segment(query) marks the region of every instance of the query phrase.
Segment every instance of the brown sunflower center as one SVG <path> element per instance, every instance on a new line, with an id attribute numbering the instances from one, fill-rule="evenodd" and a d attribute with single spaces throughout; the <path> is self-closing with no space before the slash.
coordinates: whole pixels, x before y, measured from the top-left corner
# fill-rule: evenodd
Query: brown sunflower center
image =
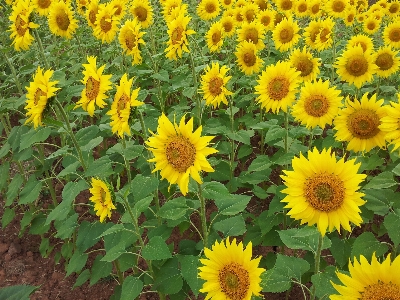
<path id="1" fill-rule="evenodd" d="M 359 54 L 353 56 L 349 58 L 345 66 L 346 69 L 349 74 L 356 77 L 364 75 L 368 70 L 368 62 L 364 56 Z"/>
<path id="2" fill-rule="evenodd" d="M 304 108 L 308 115 L 310 115 L 314 117 L 320 117 L 325 115 L 328 111 L 330 106 L 328 100 L 324 95 L 320 95 L 316 94 L 317 95 L 312 95 L 305 100 Z"/>
<path id="3" fill-rule="evenodd" d="M 268 7 L 268 1 L 263 0 L 259 0 L 258 2 L 257 0 L 257 5 L 258 5 L 260 10 L 262 11 L 267 9 Z"/>
<path id="4" fill-rule="evenodd" d="M 315 43 L 317 37 L 320 32 L 321 28 L 322 27 L 317 27 L 313 28 L 310 32 L 310 38 L 313 43 Z"/>
<path id="5" fill-rule="evenodd" d="M 323 28 L 320 32 L 320 41 L 323 43 L 327 42 L 330 37 L 331 31 L 329 29 L 325 28 Z"/>
<path id="6" fill-rule="evenodd" d="M 392 55 L 391 55 L 388 53 L 383 53 L 377 56 L 375 63 L 379 68 L 381 70 L 388 70 L 392 67 L 394 63 Z"/>
<path id="7" fill-rule="evenodd" d="M 250 67 L 254 65 L 255 65 L 256 61 L 256 54 L 255 56 L 254 52 L 246 52 L 243 57 L 244 62 L 246 65 L 246 66 Z"/>
<path id="8" fill-rule="evenodd" d="M 209 2 L 209 3 L 206 4 L 205 7 L 206 12 L 210 14 L 215 12 L 216 11 L 216 7 L 214 3 Z"/>
<path id="9" fill-rule="evenodd" d="M 252 22 L 254 20 L 256 15 L 254 10 L 252 9 L 250 9 L 245 12 L 245 17 L 248 23 L 249 21 L 249 23 Z"/>
<path id="10" fill-rule="evenodd" d="M 239 10 L 235 15 L 235 17 L 236 21 L 240 23 L 241 22 L 244 20 L 241 12 Z"/>
<path id="11" fill-rule="evenodd" d="M 115 5 L 114 8 L 115 10 L 114 15 L 116 16 L 120 16 L 122 12 L 122 7 L 119 5 Z"/>
<path id="12" fill-rule="evenodd" d="M 298 12 L 303 13 L 307 11 L 307 5 L 304 3 L 300 3 L 302 4 L 298 5 Z"/>
<path id="13" fill-rule="evenodd" d="M 92 25 L 94 25 L 96 21 L 96 16 L 98 11 L 97 9 L 95 10 L 90 10 L 89 15 L 89 19 Z"/>
<path id="14" fill-rule="evenodd" d="M 394 42 L 399 42 L 400 40 L 400 28 L 392 28 L 394 29 L 390 30 L 389 35 L 389 39 Z"/>
<path id="15" fill-rule="evenodd" d="M 21 17 L 19 14 L 16 19 L 15 24 L 16 30 L 19 36 L 24 36 L 27 29 L 27 27 L 25 27 L 26 23 Z"/>
<path id="16" fill-rule="evenodd" d="M 233 299 L 238 300 L 245 299 L 248 293 L 250 286 L 250 280 L 248 271 L 239 264 L 235 263 L 231 263 L 226 265 L 219 271 L 218 278 L 221 290 L 229 299 Z"/>
<path id="17" fill-rule="evenodd" d="M 363 50 L 364 53 L 367 49 L 367 46 L 365 42 L 359 41 L 355 43 L 354 46 L 359 46 L 357 45 L 361 46 L 361 47 Z"/>
<path id="18" fill-rule="evenodd" d="M 134 14 L 140 22 L 142 22 L 146 21 L 148 12 L 147 13 L 147 9 L 141 6 L 139 6 L 134 8 Z"/>
<path id="19" fill-rule="evenodd" d="M 196 154 L 196 150 L 193 144 L 186 138 L 182 136 L 176 136 L 169 141 L 165 149 L 168 163 L 171 164 L 174 169 L 179 172 L 182 173 L 186 172 L 189 167 L 193 165 L 195 160 Z"/>
<path id="20" fill-rule="evenodd" d="M 271 19 L 270 16 L 267 16 L 265 15 L 261 17 L 261 20 L 260 20 L 263 25 L 267 27 L 271 23 Z"/>
<path id="21" fill-rule="evenodd" d="M 212 42 L 214 45 L 217 44 L 221 41 L 221 32 L 219 31 L 217 31 L 213 33 L 212 36 Z"/>
<path id="22" fill-rule="evenodd" d="M 314 4 L 311 8 L 312 15 L 313 14 L 318 14 L 318 13 L 320 10 L 320 5 L 318 4 Z"/>
<path id="23" fill-rule="evenodd" d="M 367 28 L 370 30 L 374 30 L 376 27 L 376 22 L 375 21 L 371 21 L 367 23 Z"/>
<path id="24" fill-rule="evenodd" d="M 354 15 L 352 14 L 348 14 L 350 15 L 347 15 L 346 19 L 348 23 L 352 23 L 354 19 Z"/>
<path id="25" fill-rule="evenodd" d="M 100 21 L 100 26 L 102 31 L 106 33 L 107 32 L 112 29 L 112 24 L 109 20 L 111 19 L 110 16 L 103 16 L 101 20 Z"/>
<path id="26" fill-rule="evenodd" d="M 283 14 L 277 13 L 279 14 L 275 14 L 274 23 L 275 27 L 277 25 L 283 20 L 284 16 Z"/>
<path id="27" fill-rule="evenodd" d="M 221 94 L 222 93 L 223 79 L 222 79 L 219 77 L 213 77 L 209 82 L 209 90 L 211 94 L 215 97 Z"/>
<path id="28" fill-rule="evenodd" d="M 225 5 L 229 6 L 232 2 L 232 0 L 225 0 L 223 1 Z"/>
<path id="29" fill-rule="evenodd" d="M 129 105 L 130 100 L 129 96 L 124 93 L 119 99 L 118 101 L 117 110 L 118 116 L 120 116 L 122 110 L 128 108 L 128 103 Z"/>
<path id="30" fill-rule="evenodd" d="M 183 32 L 184 30 L 182 26 L 179 26 L 174 29 L 171 35 L 172 44 L 176 44 L 181 43 L 181 40 L 183 36 Z"/>
<path id="31" fill-rule="evenodd" d="M 290 10 L 292 8 L 293 4 L 291 0 L 283 0 L 281 3 L 281 9 L 284 10 Z"/>
<path id="32" fill-rule="evenodd" d="M 232 31 L 233 29 L 233 23 L 229 21 L 225 21 L 227 22 L 223 22 L 224 31 L 228 33 Z"/>
<path id="33" fill-rule="evenodd" d="M 258 42 L 258 30 L 254 28 L 250 28 L 246 30 L 245 35 L 245 40 L 253 42 L 256 46 Z"/>
<path id="34" fill-rule="evenodd" d="M 334 12 L 338 12 L 338 13 L 342 12 L 345 8 L 345 3 L 341 0 L 337 0 L 333 2 L 332 9 Z"/>
<path id="35" fill-rule="evenodd" d="M 70 24 L 70 22 L 69 18 L 67 14 L 64 10 L 62 10 L 58 12 L 56 16 L 56 22 L 58 26 L 61 30 L 66 31 L 68 28 Z"/>
<path id="36" fill-rule="evenodd" d="M 47 96 L 47 94 L 39 88 L 37 88 L 34 94 L 34 103 L 36 106 L 39 102 L 41 97 L 43 96 Z"/>
<path id="37" fill-rule="evenodd" d="M 279 101 L 286 97 L 289 92 L 289 82 L 287 78 L 283 77 L 274 77 L 270 82 L 268 86 L 268 90 L 269 96 L 272 100 Z"/>
<path id="38" fill-rule="evenodd" d="M 306 57 L 303 57 L 297 62 L 295 68 L 296 66 L 297 71 L 299 71 L 301 72 L 300 76 L 303 77 L 305 77 L 312 73 L 313 69 L 313 65 L 314 66 L 311 60 Z"/>
<path id="39" fill-rule="evenodd" d="M 40 0 L 37 2 L 38 6 L 42 9 L 45 9 L 49 7 L 51 3 L 51 1 L 49 0 Z"/>
<path id="40" fill-rule="evenodd" d="M 98 95 L 100 91 L 100 82 L 96 80 L 92 77 L 90 76 L 87 81 L 86 84 L 86 91 L 85 93 L 88 100 L 93 101 Z"/>
<path id="41" fill-rule="evenodd" d="M 131 31 L 130 30 L 126 32 L 125 37 L 125 44 L 128 49 L 131 50 L 137 45 L 136 42 L 137 39 L 135 34 Z"/>
<path id="42" fill-rule="evenodd" d="M 389 11 L 391 14 L 395 14 L 399 11 L 400 7 L 400 5 L 397 3 L 391 3 L 390 8 L 389 6 Z"/>
<path id="43" fill-rule="evenodd" d="M 107 193 L 102 187 L 98 188 L 100 189 L 100 199 L 99 199 L 102 206 L 104 207 L 108 206 L 104 203 L 106 202 L 106 197 Z"/>
<path id="44" fill-rule="evenodd" d="M 281 43 L 285 44 L 286 43 L 290 43 L 288 42 L 292 41 L 294 34 L 293 28 L 289 27 L 287 28 L 283 28 L 285 29 L 281 30 L 279 35 Z"/>
<path id="45" fill-rule="evenodd" d="M 347 125 L 348 130 L 357 138 L 362 139 L 368 139 L 373 137 L 377 135 L 380 131 L 378 127 L 380 124 L 379 116 L 374 111 L 366 109 L 359 109 L 351 114 L 348 118 Z"/>
<path id="46" fill-rule="evenodd" d="M 378 283 L 367 286 L 364 290 L 360 299 L 361 300 L 400 300 L 400 288 L 397 284 L 391 283 L 393 282 L 386 283 L 379 281 Z"/>
<path id="47" fill-rule="evenodd" d="M 343 181 L 336 175 L 332 174 L 324 173 L 315 174 L 313 177 L 307 179 L 304 184 L 304 191 L 305 197 L 312 207 L 320 211 L 329 212 L 335 210 L 341 206 L 344 200 L 345 194 L 345 189 Z"/>

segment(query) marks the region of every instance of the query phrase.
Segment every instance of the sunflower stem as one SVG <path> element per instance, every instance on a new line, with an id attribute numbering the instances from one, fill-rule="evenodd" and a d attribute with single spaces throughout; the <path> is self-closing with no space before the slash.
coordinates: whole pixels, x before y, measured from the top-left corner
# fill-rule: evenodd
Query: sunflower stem
<path id="1" fill-rule="evenodd" d="M 87 168 L 84 161 L 83 157 L 82 152 L 78 143 L 73 133 L 72 129 L 70 125 L 69 120 L 63 107 L 56 97 L 54 100 L 54 102 L 58 108 L 61 114 L 61 116 L 63 120 L 67 127 L 68 133 L 71 138 L 71 139 L 78 154 L 79 159 L 84 171 L 86 172 Z"/>
<path id="2" fill-rule="evenodd" d="M 261 146 L 261 150 L 260 151 L 262 156 L 264 153 L 264 133 L 263 129 L 260 130 L 261 142 L 260 140 L 261 145 L 259 146 Z M 261 107 L 260 112 L 260 122 L 263 122 L 264 118 L 263 110 Z"/>
<path id="3" fill-rule="evenodd" d="M 130 183 L 132 178 L 131 177 L 130 167 L 129 163 L 126 159 L 125 155 L 122 157 L 124 158 L 125 166 L 127 173 L 128 179 L 128 183 Z M 121 139 L 122 140 L 122 144 L 124 151 L 126 148 L 126 143 L 124 135 Z"/>
<path id="4" fill-rule="evenodd" d="M 206 220 L 206 205 L 205 200 L 202 194 L 202 189 L 201 184 L 197 183 L 198 187 L 198 197 L 200 201 L 200 210 L 201 208 L 200 215 L 202 228 L 203 240 L 204 247 L 208 247 L 208 230 Z"/>
<path id="5" fill-rule="evenodd" d="M 234 173 L 234 162 L 235 148 L 235 144 L 233 139 L 231 139 L 231 146 L 230 165 L 230 181 L 229 186 L 231 191 L 232 189 L 232 181 Z M 230 114 L 231 124 L 231 128 L 232 136 L 234 133 L 234 126 L 233 107 L 233 100 L 231 96 L 229 101 L 230 105 Z"/>
<path id="6" fill-rule="evenodd" d="M 114 260 L 113 262 L 117 272 L 117 275 L 119 280 L 119 284 L 122 285 L 124 281 L 124 276 L 120 269 L 120 266 L 118 260 Z"/>
<path id="7" fill-rule="evenodd" d="M 331 71 L 331 82 L 332 86 L 334 84 L 335 74 L 334 65 L 336 57 L 336 52 L 335 41 L 333 31 L 332 33 L 332 56 Z"/>
<path id="8" fill-rule="evenodd" d="M 319 234 L 319 238 L 318 243 L 317 250 L 315 254 L 315 268 L 314 273 L 315 275 L 319 273 L 320 271 L 320 260 L 322 248 L 323 241 L 323 237 L 322 234 Z M 311 291 L 311 293 L 310 300 L 314 300 L 316 296 L 316 289 L 314 284 Z"/>
<path id="9" fill-rule="evenodd" d="M 50 177 L 48 170 L 46 170 L 44 171 L 45 177 L 45 181 L 48 186 L 53 203 L 53 204 L 55 208 L 58 204 L 54 187 L 52 180 Z M 43 167 L 44 168 L 45 168 L 44 153 L 44 148 L 43 144 L 41 144 L 38 146 L 39 158 L 41 163 Z"/>
<path id="10" fill-rule="evenodd" d="M 381 78 L 379 75 L 378 78 L 376 89 L 376 96 L 378 100 L 379 90 L 380 86 Z"/>
<path id="11" fill-rule="evenodd" d="M 40 52 L 44 63 L 47 70 L 50 70 L 50 66 L 46 58 L 43 46 L 39 35 L 37 31 L 38 30 L 33 29 L 33 30 L 35 37 L 36 41 L 37 41 Z"/>
<path id="12" fill-rule="evenodd" d="M 6 61 L 12 72 L 13 77 L 18 90 L 21 96 L 22 95 L 24 94 L 24 93 L 21 86 L 19 79 L 18 79 L 16 71 L 13 65 L 9 59 L 6 53 L 7 52 L 3 52 L 4 55 L 6 59 Z"/>
<path id="13" fill-rule="evenodd" d="M 194 87 L 197 91 L 197 78 L 195 70 L 195 66 L 193 56 L 191 51 L 189 49 L 189 53 L 192 69 L 192 74 Z M 198 116 L 197 114 L 198 121 L 198 125 L 199 127 L 201 125 L 202 113 L 201 105 L 201 101 L 198 96 L 198 94 L 196 91 L 195 95 L 196 105 L 198 109 Z"/>

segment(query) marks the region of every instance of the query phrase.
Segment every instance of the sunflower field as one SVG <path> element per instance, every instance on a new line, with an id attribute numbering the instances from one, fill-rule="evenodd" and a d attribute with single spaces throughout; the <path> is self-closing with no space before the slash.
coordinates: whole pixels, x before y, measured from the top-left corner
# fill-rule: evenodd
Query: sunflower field
<path id="1" fill-rule="evenodd" d="M 361 299 L 365 300 L 400 299 L 400 125 L 399 78 L 400 56 L 400 1 L 380 0 L 373 4 L 363 0 L 110 0 L 0 0 L 0 63 L 0 176 L 1 226 L 6 234 L 12 220 L 19 219 L 20 235 L 40 235 L 40 254 L 64 265 L 66 277 L 76 273 L 75 288 L 88 282 L 93 285 L 106 278 L 117 282 L 111 299 Z M 300 297 L 290 294 L 296 288 Z"/>

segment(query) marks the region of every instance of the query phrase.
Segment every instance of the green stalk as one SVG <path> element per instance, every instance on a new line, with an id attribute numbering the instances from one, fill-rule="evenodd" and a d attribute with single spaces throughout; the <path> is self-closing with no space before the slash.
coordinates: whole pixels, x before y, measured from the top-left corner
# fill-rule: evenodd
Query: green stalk
<path id="1" fill-rule="evenodd" d="M 132 178 L 131 175 L 129 162 L 126 159 L 124 154 L 123 159 L 124 157 L 125 166 L 127 173 L 128 179 L 128 183 L 130 183 Z M 125 137 L 122 137 L 122 142 L 123 148 L 125 151 L 126 147 L 126 144 Z"/>
<path id="2" fill-rule="evenodd" d="M 201 103 L 201 99 L 199 99 L 198 94 L 196 91 L 195 94 L 196 105 L 198 109 L 198 113 L 197 117 L 198 121 L 198 126 L 202 125 L 201 124 L 202 114 Z M 193 56 L 191 51 L 189 49 L 190 62 L 191 60 L 192 74 L 194 87 L 197 89 L 197 78 L 195 70 L 195 66 Z"/>
<path id="3" fill-rule="evenodd" d="M 208 231 L 206 219 L 206 205 L 205 200 L 202 194 L 202 189 L 201 184 L 197 183 L 198 187 L 198 197 L 200 201 L 200 210 L 201 208 L 200 214 L 202 230 L 203 237 L 203 241 L 204 247 L 208 247 Z"/>
<path id="4" fill-rule="evenodd" d="M 261 140 L 261 149 L 260 151 L 262 156 L 264 153 L 264 133 L 263 129 L 260 130 Z M 264 117 L 263 113 L 263 109 L 261 107 L 260 110 L 260 122 L 263 122 Z"/>
<path id="5" fill-rule="evenodd" d="M 50 66 L 46 58 L 43 46 L 39 35 L 37 31 L 38 30 L 33 29 L 33 32 L 35 36 L 36 41 L 37 41 L 42 58 L 46 68 L 48 71 L 50 68 Z"/>
<path id="6" fill-rule="evenodd" d="M 334 82 L 334 74 L 335 76 L 334 66 L 336 54 L 335 40 L 334 37 L 333 39 L 334 35 L 332 31 L 332 47 L 333 53 L 332 51 L 332 56 L 331 71 L 332 69 L 331 76 L 331 84 L 335 83 Z"/>
<path id="7" fill-rule="evenodd" d="M 315 267 L 314 274 L 318 274 L 320 271 L 320 260 L 322 248 L 323 238 L 322 234 L 319 234 L 319 237 L 317 250 L 315 254 Z M 316 294 L 315 296 L 316 290 L 315 285 L 313 285 L 311 292 L 310 300 L 314 300 L 316 296 Z"/>
<path id="8" fill-rule="evenodd" d="M 122 285 L 124 281 L 124 276 L 120 269 L 120 266 L 118 260 L 114 260 L 113 262 L 115 267 L 116 268 L 119 281 L 119 284 Z"/>
<path id="9" fill-rule="evenodd" d="M 54 100 L 54 102 L 59 110 L 62 118 L 67 127 L 68 133 L 71 138 L 71 139 L 78 154 L 79 160 L 85 172 L 86 172 L 87 168 L 84 162 L 83 156 L 79 145 L 74 135 L 67 116 L 63 107 L 56 97 Z"/>
<path id="10" fill-rule="evenodd" d="M 18 90 L 21 95 L 25 94 L 24 93 L 22 89 L 21 85 L 18 79 L 16 71 L 13 65 L 10 61 L 6 53 L 4 51 L 3 53 L 6 59 L 6 61 L 12 72 L 13 77 Z"/>
<path id="11" fill-rule="evenodd" d="M 234 165 L 235 147 L 235 143 L 233 139 L 231 139 L 231 146 L 230 165 L 230 184 L 230 188 L 232 188 L 232 182 L 234 170 Z M 229 102 L 230 104 L 230 114 L 231 124 L 231 128 L 232 136 L 234 133 L 234 127 L 233 108 L 233 100 L 231 97 Z"/>
<path id="12" fill-rule="evenodd" d="M 284 112 L 284 124 L 286 133 L 285 134 L 284 145 L 285 149 L 285 153 L 288 153 L 288 114 L 289 116 L 288 112 Z"/>
<path id="13" fill-rule="evenodd" d="M 376 89 L 376 96 L 378 99 L 380 85 L 381 79 L 381 78 L 379 75 L 378 78 Z"/>
<path id="14" fill-rule="evenodd" d="M 52 180 L 50 177 L 48 170 L 45 170 L 45 177 L 46 177 L 45 181 L 48 186 L 53 203 L 54 206 L 56 207 L 58 204 L 54 187 Z M 40 161 L 43 166 L 43 168 L 45 167 L 44 154 L 44 148 L 43 144 L 39 144 L 41 145 L 38 145 L 38 149 Z"/>

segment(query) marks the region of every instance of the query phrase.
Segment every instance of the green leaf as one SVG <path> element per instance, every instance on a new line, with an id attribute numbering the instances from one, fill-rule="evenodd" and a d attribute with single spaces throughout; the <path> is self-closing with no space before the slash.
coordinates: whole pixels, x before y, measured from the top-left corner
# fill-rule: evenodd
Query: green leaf
<path id="1" fill-rule="evenodd" d="M 388 232 L 388 234 L 390 238 L 394 244 L 396 246 L 400 244 L 400 233 L 399 229 L 400 219 L 400 210 L 397 209 L 394 213 L 390 212 L 385 218 L 384 221 L 384 225 Z"/>
<path id="2" fill-rule="evenodd" d="M 122 241 L 121 241 L 116 245 L 114 246 L 106 252 L 106 254 L 101 260 L 105 262 L 112 262 L 117 259 L 122 255 L 127 252 L 126 250 L 125 243 Z"/>
<path id="3" fill-rule="evenodd" d="M 349 258 L 351 257 L 351 253 L 352 245 L 353 240 L 345 239 L 341 239 L 335 236 L 331 238 L 332 246 L 331 244 L 330 250 L 334 258 L 336 263 L 341 267 L 345 266 L 348 262 Z"/>
<path id="4" fill-rule="evenodd" d="M 15 174 L 10 184 L 9 183 L 8 189 L 6 195 L 7 199 L 5 205 L 5 206 L 9 206 L 11 205 L 18 194 L 20 188 L 23 182 L 23 178 L 21 174 L 17 173 L 18 174 Z"/>
<path id="5" fill-rule="evenodd" d="M 233 133 L 231 132 L 226 133 L 226 136 L 231 139 L 235 141 L 241 142 L 241 143 L 249 145 L 252 143 L 250 143 L 250 139 L 254 134 L 254 130 L 240 130 L 238 131 Z"/>
<path id="6" fill-rule="evenodd" d="M 242 195 L 230 194 L 229 197 L 222 197 L 218 199 L 215 199 L 215 203 L 218 207 L 219 211 L 222 215 L 234 215 L 243 211 L 244 211 L 251 199 L 251 196 Z"/>
<path id="7" fill-rule="evenodd" d="M 280 237 L 282 241 L 288 248 L 295 249 L 309 250 L 316 254 L 318 246 L 320 234 L 316 227 L 312 226 L 306 226 L 299 228 L 294 228 L 286 230 L 278 231 Z M 322 250 L 330 247 L 331 243 L 328 237 L 326 235 L 323 239 Z"/>
<path id="8" fill-rule="evenodd" d="M 398 164 L 392 171 L 396 176 L 400 176 L 400 164 Z"/>
<path id="9" fill-rule="evenodd" d="M 156 272 L 154 284 L 154 289 L 162 293 L 167 294 L 173 294 L 177 293 L 182 289 L 183 283 L 180 270 L 179 270 L 177 257 L 173 257 L 166 262 L 161 268 L 158 272 Z"/>
<path id="10" fill-rule="evenodd" d="M 85 127 L 81 129 L 75 134 L 75 139 L 76 137 L 79 146 L 82 147 L 86 145 L 93 139 L 94 139 L 99 131 L 99 130 L 98 126 L 94 125 L 90 125 L 92 126 Z"/>
<path id="11" fill-rule="evenodd" d="M 158 214 L 160 217 L 172 220 L 177 220 L 184 216 L 189 208 L 189 207 L 186 203 L 186 198 L 184 197 L 178 197 L 167 202 L 161 207 Z"/>
<path id="12" fill-rule="evenodd" d="M 8 154 L 10 150 L 11 147 L 9 143 L 7 142 L 5 142 L 2 146 L 1 148 L 0 146 L 0 158 L 2 158 Z"/>
<path id="13" fill-rule="evenodd" d="M 20 146 L 20 150 L 22 150 L 31 147 L 32 144 L 45 141 L 49 136 L 51 132 L 51 128 L 49 127 L 39 127 L 36 131 L 32 126 L 32 129 L 26 133 L 22 135 L 21 134 Z"/>
<path id="14" fill-rule="evenodd" d="M 114 153 L 118 153 L 124 156 L 128 161 L 133 159 L 141 155 L 143 151 L 144 147 L 141 145 L 134 145 L 134 141 L 127 141 L 126 144 L 126 148 L 124 149 L 122 145 L 123 144 L 118 143 L 112 147 L 107 150 L 106 154 L 109 155 Z"/>
<path id="15" fill-rule="evenodd" d="M 169 82 L 169 75 L 167 71 L 163 69 L 158 73 L 154 74 L 149 77 L 151 77 L 158 80 L 166 82 Z"/>
<path id="16" fill-rule="evenodd" d="M 270 161 L 269 157 L 265 155 L 258 155 L 252 162 L 248 168 L 247 172 L 260 172 L 269 169 L 272 163 Z"/>
<path id="17" fill-rule="evenodd" d="M 366 184 L 363 188 L 364 189 L 378 189 L 387 188 L 392 186 L 397 185 L 397 184 L 393 177 L 393 173 L 388 171 L 385 171 L 372 178 L 371 181 Z"/>
<path id="18" fill-rule="evenodd" d="M 207 182 L 203 183 L 202 188 L 203 195 L 206 199 L 210 199 L 215 200 L 223 198 L 229 198 L 231 195 L 227 188 L 222 184 L 218 182 L 213 181 L 211 182 Z"/>
<path id="19" fill-rule="evenodd" d="M 192 99 L 192 98 L 195 93 L 197 89 L 194 87 L 188 87 L 184 88 L 184 89 L 182 93 L 182 95 L 190 99 Z"/>
<path id="20" fill-rule="evenodd" d="M 122 287 L 121 297 L 120 300 L 129 300 L 136 299 L 137 296 L 139 296 L 143 288 L 143 283 L 139 278 L 131 276 L 127 276 L 124 280 Z"/>
<path id="21" fill-rule="evenodd" d="M 82 285 L 89 279 L 91 274 L 89 269 L 86 269 L 82 272 L 81 272 L 76 280 L 75 285 L 74 283 L 73 288 L 78 287 Z"/>
<path id="22" fill-rule="evenodd" d="M 57 232 L 55 236 L 61 239 L 67 239 L 71 237 L 75 230 L 78 225 L 77 220 L 79 216 L 77 213 L 74 213 L 65 220 L 55 221 L 54 223 L 55 229 L 56 227 Z"/>
<path id="23" fill-rule="evenodd" d="M 232 236 L 237 236 L 241 235 L 246 232 L 246 228 L 244 220 L 241 214 L 236 216 L 228 218 L 218 222 L 214 223 L 213 228 L 218 231 L 222 232 L 225 237 Z"/>
<path id="24" fill-rule="evenodd" d="M 31 226 L 29 232 L 31 234 L 36 234 L 41 235 L 45 233 L 50 229 L 50 225 L 45 225 L 46 218 L 45 214 L 41 213 L 35 216 L 35 217 L 32 221 Z"/>
<path id="25" fill-rule="evenodd" d="M 70 174 L 76 173 L 76 170 L 79 165 L 80 167 L 80 162 L 78 161 L 76 161 L 70 164 L 58 174 L 58 177 L 63 177 Z"/>
<path id="26" fill-rule="evenodd" d="M 10 163 L 7 161 L 2 161 L 2 163 L 0 166 L 0 175 L 1 173 L 0 180 L 0 193 L 6 185 L 7 182 L 9 178 Z"/>
<path id="27" fill-rule="evenodd" d="M 156 236 L 152 238 L 151 238 L 147 244 L 146 244 L 142 250 L 142 256 L 147 260 L 156 260 L 167 259 L 172 257 L 169 249 L 162 237 Z"/>
<path id="28" fill-rule="evenodd" d="M 267 143 L 268 143 L 274 140 L 281 139 L 286 135 L 286 129 L 276 125 L 269 128 L 265 136 L 264 142 Z"/>
<path id="29" fill-rule="evenodd" d="M 2 222 L 2 229 L 3 229 L 13 220 L 15 216 L 15 212 L 14 209 L 8 207 L 4 209 L 4 212 L 1 220 Z"/>
<path id="30" fill-rule="evenodd" d="M 107 156 L 102 156 L 102 157 L 92 162 L 89 166 L 85 174 L 88 177 L 98 177 L 103 178 L 108 176 L 114 173 L 113 169 L 112 168 L 112 163 L 109 157 Z"/>
<path id="31" fill-rule="evenodd" d="M 97 283 L 100 279 L 105 277 L 111 274 L 113 266 L 112 263 L 108 262 L 101 261 L 102 255 L 97 255 L 93 263 L 93 265 L 91 269 L 92 274 L 90 280 L 90 285 Z"/>
<path id="32" fill-rule="evenodd" d="M 351 259 L 352 259 L 357 256 L 357 260 L 362 254 L 365 257 L 372 257 L 373 253 L 376 252 L 376 255 L 379 256 L 383 255 L 388 250 L 388 246 L 379 242 L 371 232 L 364 232 L 359 236 L 355 239 L 352 250 L 351 255 Z"/>
<path id="33" fill-rule="evenodd" d="M 13 285 L 15 286 L 10 286 L 1 288 L 0 291 L 0 299 L 9 300 L 28 300 L 30 299 L 29 295 L 33 293 L 36 290 L 40 288 L 39 286 L 21 285 Z"/>
<path id="34" fill-rule="evenodd" d="M 130 189 L 136 201 L 140 200 L 144 198 L 153 192 L 158 188 L 158 183 L 159 183 L 157 178 L 153 176 L 149 176 L 149 177 L 139 174 L 132 180 L 131 185 L 131 189 Z"/>
<path id="35" fill-rule="evenodd" d="M 150 205 L 153 200 L 153 198 L 154 197 L 150 196 L 136 202 L 133 208 L 133 213 L 136 218 L 138 218 L 140 214 L 148 209 Z M 129 218 L 130 221 L 127 222 L 131 222 L 132 221 L 129 216 Z"/>
<path id="36" fill-rule="evenodd" d="M 201 265 L 201 264 L 198 257 L 197 256 L 187 255 L 180 255 L 178 257 L 181 267 L 181 274 L 190 287 L 194 295 L 197 297 L 199 293 L 199 289 L 201 288 L 203 284 L 203 280 L 198 277 L 198 269 Z"/>
<path id="37" fill-rule="evenodd" d="M 237 159 L 240 159 L 246 157 L 252 153 L 253 153 L 253 150 L 251 146 L 245 144 L 240 146 L 237 155 Z"/>
<path id="38" fill-rule="evenodd" d="M 88 254 L 79 252 L 75 252 L 69 261 L 66 270 L 66 277 L 68 277 L 71 273 L 75 272 L 78 273 L 82 270 L 86 263 L 88 256 Z"/>
<path id="39" fill-rule="evenodd" d="M 96 147 L 97 146 L 103 141 L 103 137 L 97 137 L 89 141 L 83 146 L 81 146 L 81 151 L 89 151 Z"/>
<path id="40" fill-rule="evenodd" d="M 35 175 L 33 175 L 29 177 L 28 181 L 25 185 L 20 194 L 19 204 L 28 204 L 34 202 L 39 196 L 40 192 L 42 188 L 42 182 L 37 180 Z"/>
<path id="41" fill-rule="evenodd" d="M 337 284 L 341 284 L 340 280 L 337 277 L 336 272 L 335 274 L 336 268 L 337 267 L 332 266 L 328 266 L 321 272 L 317 274 L 312 275 L 311 280 L 316 290 L 316 295 L 320 300 L 324 299 L 328 300 L 330 295 L 338 294 L 338 293 L 331 283 L 331 281 L 335 282 Z"/>
<path id="42" fill-rule="evenodd" d="M 76 246 L 79 251 L 85 251 L 90 247 L 94 245 L 99 239 L 98 236 L 100 236 L 102 232 L 106 230 L 110 227 L 112 226 L 112 225 L 108 223 L 104 223 L 96 222 L 90 223 L 87 221 L 83 221 L 80 225 L 78 231 L 77 239 L 76 242 Z"/>
<path id="43" fill-rule="evenodd" d="M 365 194 L 364 198 L 366 201 L 365 207 L 369 210 L 373 211 L 375 214 L 380 215 L 382 216 L 387 214 L 390 209 L 392 205 L 391 203 L 396 199 L 394 191 L 390 189 L 385 189 L 384 192 L 380 189 L 367 189 L 366 191 L 365 189 Z"/>
<path id="44" fill-rule="evenodd" d="M 125 231 L 126 229 L 124 225 L 122 224 L 116 224 L 114 225 L 102 233 L 98 238 L 100 238 L 107 235 L 122 231 Z"/>
<path id="45" fill-rule="evenodd" d="M 270 232 L 272 228 L 280 223 L 278 215 L 274 214 L 270 215 L 269 214 L 268 210 L 264 211 L 257 217 L 257 222 L 261 230 L 261 233 L 263 236 Z"/>
<path id="46" fill-rule="evenodd" d="M 88 188 L 88 186 L 85 180 L 81 180 L 77 182 L 68 182 L 64 187 L 62 193 L 62 200 L 60 204 L 50 212 L 47 218 L 45 225 L 49 224 L 53 220 L 63 220 L 68 217 L 69 213 L 72 209 L 72 203 L 80 192 Z"/>

